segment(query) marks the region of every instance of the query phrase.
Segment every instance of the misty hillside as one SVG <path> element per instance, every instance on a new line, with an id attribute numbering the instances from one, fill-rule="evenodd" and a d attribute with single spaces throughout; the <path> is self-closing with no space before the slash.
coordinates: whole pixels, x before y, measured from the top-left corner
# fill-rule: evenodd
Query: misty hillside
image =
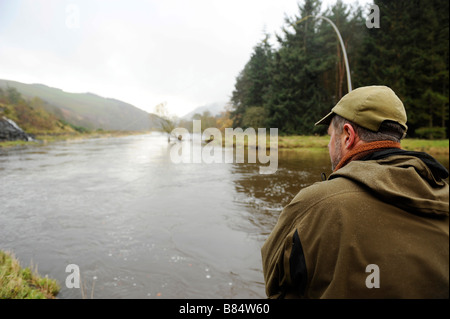
<path id="1" fill-rule="evenodd" d="M 0 88 L 14 87 L 21 93 L 24 98 L 31 99 L 38 97 L 44 101 L 44 109 L 59 118 L 75 125 L 85 127 L 89 129 L 95 129 L 134 131 L 149 130 L 156 126 L 150 118 L 150 114 L 130 104 L 117 100 L 109 98 L 105 98 L 91 93 L 69 93 L 57 88 L 53 88 L 42 84 L 26 84 L 14 81 L 4 80 L 0 80 Z"/>
<path id="2" fill-rule="evenodd" d="M 194 115 L 198 113 L 198 114 L 202 114 L 203 112 L 208 111 L 210 112 L 212 116 L 220 115 L 221 112 L 225 111 L 225 108 L 226 102 L 220 102 L 216 103 L 213 103 L 202 106 L 196 108 L 192 111 L 182 116 L 182 119 L 187 120 L 191 120 Z"/>

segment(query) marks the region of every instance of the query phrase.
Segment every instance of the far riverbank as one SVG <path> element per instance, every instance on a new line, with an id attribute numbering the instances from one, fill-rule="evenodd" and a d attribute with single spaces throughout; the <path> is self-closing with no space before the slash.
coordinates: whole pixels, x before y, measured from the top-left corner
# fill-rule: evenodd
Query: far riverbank
<path id="1" fill-rule="evenodd" d="M 15 141 L 8 141 L 0 142 L 0 148 L 3 148 L 23 145 L 44 144 L 60 141 L 99 138 L 118 137 L 122 136 L 146 134 L 151 132 L 127 131 L 94 131 L 96 132 L 65 134 L 48 134 L 36 135 L 35 140 L 30 142 L 21 140 Z M 301 136 L 295 135 L 291 136 L 278 136 L 278 150 L 288 150 L 308 152 L 319 152 L 327 149 L 329 141 L 329 136 Z M 432 140 L 409 138 L 405 138 L 401 143 L 403 149 L 407 150 L 425 152 L 433 156 L 449 156 L 449 139 L 439 140 Z M 267 138 L 266 146 L 269 150 L 270 144 L 269 135 Z M 243 147 L 248 147 L 248 140 L 244 139 Z M 236 146 L 238 142 L 234 141 L 233 146 Z M 223 138 L 222 142 L 223 146 L 225 141 Z"/>
<path id="2" fill-rule="evenodd" d="M 278 144 L 277 148 L 280 150 L 289 150 L 307 152 L 319 152 L 327 150 L 330 137 L 328 136 L 302 136 L 295 135 L 291 136 L 278 136 Z M 417 151 L 429 153 L 431 155 L 437 155 L 442 156 L 449 155 L 449 139 L 439 140 L 432 140 L 409 138 L 405 138 L 401 143 L 403 149 L 413 151 Z M 248 148 L 248 142 L 247 138 L 243 139 L 241 138 L 234 141 L 233 146 L 242 145 Z M 266 148 L 270 149 L 270 140 L 268 135 L 266 141 Z M 223 139 L 222 144 L 225 145 L 225 140 Z"/>
<path id="3" fill-rule="evenodd" d="M 304 150 L 307 149 L 312 151 L 317 150 L 326 149 L 329 142 L 329 136 L 280 136 L 278 142 L 278 149 Z M 449 155 L 449 139 L 443 140 L 429 140 L 421 139 L 407 138 L 401 141 L 402 148 L 406 150 L 426 152 L 432 155 Z"/>
<path id="4" fill-rule="evenodd" d="M 100 138 L 119 137 L 121 136 L 138 135 L 151 133 L 144 131 L 95 131 L 93 132 L 88 132 L 82 133 L 74 132 L 76 133 L 53 134 L 36 134 L 33 141 L 25 141 L 21 140 L 11 141 L 0 141 L 0 148 L 6 148 L 18 146 L 33 145 L 37 145 L 46 144 L 54 142 L 72 140 L 78 140 Z"/>

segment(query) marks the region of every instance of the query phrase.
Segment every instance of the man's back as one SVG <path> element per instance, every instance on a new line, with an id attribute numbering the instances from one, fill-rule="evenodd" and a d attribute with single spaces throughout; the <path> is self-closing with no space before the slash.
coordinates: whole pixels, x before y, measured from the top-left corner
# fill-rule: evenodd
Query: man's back
<path id="1" fill-rule="evenodd" d="M 363 160 L 353 161 L 330 176 L 329 181 L 317 183 L 301 191 L 284 210 L 274 230 L 262 248 L 263 264 L 267 293 L 269 297 L 284 296 L 315 298 L 449 298 L 449 218 L 449 185 L 440 178 L 440 165 L 431 161 L 425 161 L 410 153 L 391 155 L 387 153 L 374 160 Z"/>

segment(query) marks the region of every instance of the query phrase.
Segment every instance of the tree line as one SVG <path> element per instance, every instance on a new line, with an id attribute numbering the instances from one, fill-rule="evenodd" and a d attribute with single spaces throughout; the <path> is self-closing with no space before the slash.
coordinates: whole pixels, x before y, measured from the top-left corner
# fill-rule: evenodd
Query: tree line
<path id="1" fill-rule="evenodd" d="M 254 48 L 249 60 L 236 78 L 235 87 L 231 97 L 232 110 L 230 116 L 233 127 L 277 127 L 282 134 L 324 134 L 326 128 L 313 126 L 315 122 L 323 116 L 348 92 L 346 73 L 342 52 L 337 36 L 329 23 L 321 19 L 306 18 L 310 16 L 325 16 L 335 23 L 340 32 L 347 51 L 353 88 L 369 85 L 386 85 L 392 88 L 404 103 L 408 116 L 408 136 L 435 138 L 445 138 L 448 134 L 449 89 L 448 55 L 449 47 L 448 0 L 374 0 L 379 9 L 379 28 L 368 28 L 365 23 L 370 13 L 368 8 L 348 5 L 339 0 L 335 4 L 321 12 L 321 0 L 304 0 L 298 4 L 299 13 L 291 17 L 285 17 L 285 23 L 279 34 L 275 34 L 275 45 L 270 43 L 271 35 L 267 34 Z"/>

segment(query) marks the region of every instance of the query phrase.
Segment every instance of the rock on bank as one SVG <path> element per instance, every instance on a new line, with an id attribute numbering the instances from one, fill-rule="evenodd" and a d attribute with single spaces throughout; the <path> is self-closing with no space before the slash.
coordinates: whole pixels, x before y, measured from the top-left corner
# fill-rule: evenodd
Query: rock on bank
<path id="1" fill-rule="evenodd" d="M 8 118 L 4 116 L 0 118 L 0 142 L 3 141 L 13 141 L 18 140 L 31 141 L 34 139 L 33 138 L 22 130 L 15 122 Z"/>

